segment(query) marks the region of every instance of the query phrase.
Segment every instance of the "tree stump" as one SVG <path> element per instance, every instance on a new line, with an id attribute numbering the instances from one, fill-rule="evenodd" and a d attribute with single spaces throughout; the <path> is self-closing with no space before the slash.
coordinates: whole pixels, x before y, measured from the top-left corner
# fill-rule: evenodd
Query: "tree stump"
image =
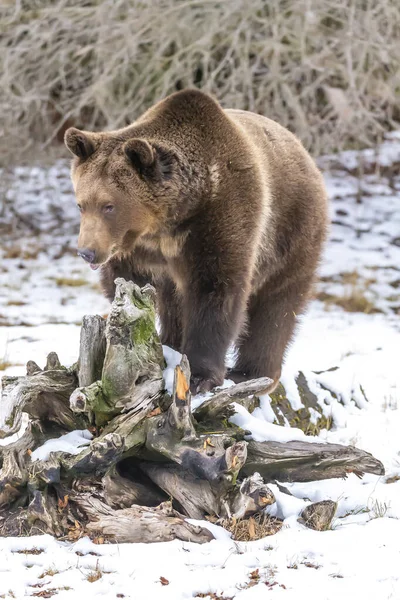
<path id="1" fill-rule="evenodd" d="M 254 442 L 250 434 L 229 423 L 234 403 L 240 403 L 251 411 L 270 382 L 266 377 L 216 391 L 193 412 L 191 408 L 190 366 L 185 355 L 175 369 L 172 396 L 166 389 L 163 378 L 165 360 L 155 326 L 154 289 L 149 285 L 141 289 L 133 283 L 117 278 L 115 299 L 106 322 L 100 317 L 84 317 L 78 362 L 68 369 L 60 365 L 57 355 L 51 352 L 43 371 L 32 360 L 28 363 L 26 377 L 3 377 L 1 439 L 10 438 L 10 443 L 0 445 L 0 535 L 31 535 L 45 532 L 64 539 L 75 539 L 83 534 L 100 535 L 114 541 L 164 541 L 176 538 L 201 543 L 212 539 L 212 534 L 204 527 L 191 525 L 186 518 L 203 519 L 224 522 L 228 519 L 247 519 L 275 501 L 267 482 L 274 481 L 309 481 L 332 477 L 344 477 L 349 472 L 384 474 L 383 465 L 369 453 L 350 447 L 302 442 Z"/>

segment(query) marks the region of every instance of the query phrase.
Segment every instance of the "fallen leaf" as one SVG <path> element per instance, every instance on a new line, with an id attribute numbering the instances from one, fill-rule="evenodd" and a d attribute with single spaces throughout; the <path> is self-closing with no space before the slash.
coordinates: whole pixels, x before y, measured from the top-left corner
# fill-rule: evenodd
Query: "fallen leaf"
<path id="1" fill-rule="evenodd" d="M 66 508 L 68 504 L 69 496 L 67 495 L 65 495 L 63 499 L 59 498 L 58 501 L 58 508 L 61 509 L 61 510 Z"/>
<path id="2" fill-rule="evenodd" d="M 168 580 L 165 578 L 161 576 L 160 579 L 160 583 L 164 586 L 169 585 L 169 580 Z"/>
<path id="3" fill-rule="evenodd" d="M 161 413 L 162 412 L 160 407 L 158 407 L 153 410 L 147 415 L 148 418 L 160 415 Z"/>
<path id="4" fill-rule="evenodd" d="M 205 515 L 204 519 L 212 523 L 216 523 L 218 521 L 218 517 L 214 515 Z"/>
<path id="5" fill-rule="evenodd" d="M 104 544 L 105 538 L 101 536 L 97 537 L 93 539 L 93 543 L 99 545 Z"/>
<path id="6" fill-rule="evenodd" d="M 272 582 L 266 581 L 265 584 L 270 590 L 276 586 L 280 586 L 279 587 L 286 590 L 287 589 L 285 585 L 283 584 L 279 584 L 278 582 L 274 581 Z"/>
<path id="7" fill-rule="evenodd" d="M 72 540 L 76 540 L 80 538 L 81 537 L 81 533 L 79 529 L 73 528 L 71 528 L 68 532 L 68 539 L 72 541 Z"/>
<path id="8" fill-rule="evenodd" d="M 204 451 L 205 449 L 206 451 L 208 446 L 209 447 L 214 448 L 215 446 L 212 442 L 211 438 L 209 437 L 207 438 L 206 438 L 203 444 Z"/>
<path id="9" fill-rule="evenodd" d="M 250 573 L 250 579 L 254 580 L 258 580 L 260 579 L 259 570 L 258 568 Z"/>

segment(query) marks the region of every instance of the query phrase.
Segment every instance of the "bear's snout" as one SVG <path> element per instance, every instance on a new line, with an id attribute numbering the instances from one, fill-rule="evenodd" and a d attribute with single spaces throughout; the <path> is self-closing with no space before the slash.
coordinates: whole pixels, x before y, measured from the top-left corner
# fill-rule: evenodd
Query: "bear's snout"
<path id="1" fill-rule="evenodd" d="M 78 248 L 77 252 L 78 256 L 82 257 L 85 261 L 91 264 L 95 262 L 96 253 L 94 250 L 86 248 Z"/>

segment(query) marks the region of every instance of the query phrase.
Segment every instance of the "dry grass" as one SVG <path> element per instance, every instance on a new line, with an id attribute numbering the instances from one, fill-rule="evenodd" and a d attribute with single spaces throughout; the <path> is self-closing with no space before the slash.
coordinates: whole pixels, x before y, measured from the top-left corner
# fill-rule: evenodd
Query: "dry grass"
<path id="1" fill-rule="evenodd" d="M 86 576 L 86 580 L 91 583 L 93 583 L 97 581 L 102 578 L 102 577 L 105 572 L 101 569 L 99 565 L 99 561 L 97 561 L 96 566 L 96 568 L 89 572 Z"/>
<path id="2" fill-rule="evenodd" d="M 34 597 L 47 598 L 51 598 L 56 595 L 61 591 L 69 591 L 71 588 L 67 586 L 62 586 L 64 587 L 56 588 L 50 588 L 33 593 L 33 594 L 30 595 Z"/>
<path id="3" fill-rule="evenodd" d="M 39 555 L 43 553 L 44 551 L 43 549 L 33 548 L 29 549 L 27 549 L 19 550 L 15 551 L 16 554 L 31 555 Z"/>
<path id="4" fill-rule="evenodd" d="M 47 577 L 52 577 L 60 572 L 50 567 L 39 576 L 39 580 L 40 579 Z"/>
<path id="5" fill-rule="evenodd" d="M 5 359 L 0 359 L 0 371 L 4 371 L 5 370 L 11 366 L 12 366 L 12 363 L 11 363 Z"/>
<path id="6" fill-rule="evenodd" d="M 196 594 L 195 598 L 206 598 L 212 600 L 232 600 L 235 598 L 233 597 L 229 597 L 223 596 L 213 592 L 209 592 L 205 593 L 200 593 Z"/>
<path id="7" fill-rule="evenodd" d="M 234 519 L 225 519 L 220 524 L 232 534 L 232 538 L 237 541 L 251 541 L 261 539 L 267 536 L 274 535 L 281 529 L 282 525 L 281 521 L 265 514 L 259 514 L 249 519 L 242 519 L 238 520 Z"/>
<path id="8" fill-rule="evenodd" d="M 350 291 L 345 293 L 341 296 L 323 292 L 319 293 L 317 297 L 320 301 L 324 302 L 327 307 L 334 305 L 339 306 L 348 312 L 361 312 L 366 314 L 370 314 L 380 312 L 366 295 L 362 289 L 355 288 Z"/>
<path id="9" fill-rule="evenodd" d="M 400 13 L 397 0 L 278 0 L 269 3 L 264 0 L 154 0 L 150 3 L 139 0 L 92 0 L 80 3 L 73 0 L 5 2 L 0 9 L 0 110 L 4 118 L 0 137 L 6 161 L 27 154 L 30 148 L 44 147 L 69 123 L 89 128 L 118 128 L 132 121 L 146 108 L 169 93 L 185 87 L 196 86 L 215 94 L 225 106 L 248 109 L 270 116 L 291 129 L 317 154 L 346 146 L 358 148 L 379 141 L 384 130 L 398 127 L 400 120 L 398 98 L 400 83 L 398 44 L 400 33 Z"/>
<path id="10" fill-rule="evenodd" d="M 386 502 L 375 499 L 368 503 L 369 504 L 368 508 L 371 519 L 384 518 L 387 514 L 388 510 L 390 509 L 390 505 L 386 504 Z"/>
<path id="11" fill-rule="evenodd" d="M 6 303 L 7 306 L 16 306 L 18 307 L 25 306 L 27 303 L 23 301 L 17 300 L 11 300 Z"/>
<path id="12" fill-rule="evenodd" d="M 376 279 L 365 279 L 361 277 L 357 271 L 339 273 L 340 284 L 343 283 L 343 292 L 341 295 L 328 293 L 323 291 L 317 294 L 316 298 L 324 303 L 328 309 L 331 305 L 336 305 L 341 307 L 348 312 L 361 312 L 367 314 L 371 314 L 381 312 L 374 304 L 369 293 L 370 287 L 373 283 L 376 283 Z M 328 282 L 327 277 L 324 282 Z"/>
<path id="13" fill-rule="evenodd" d="M 98 581 L 102 577 L 102 573 L 100 570 L 96 569 L 87 575 L 86 580 L 91 583 Z"/>
<path id="14" fill-rule="evenodd" d="M 58 287 L 80 287 L 84 286 L 88 284 L 87 280 L 80 278 L 59 277 L 55 279 L 55 282 Z"/>
<path id="15" fill-rule="evenodd" d="M 36 248 L 32 250 L 22 248 L 18 245 L 13 245 L 9 247 L 4 251 L 3 258 L 8 259 L 13 259 L 20 258 L 25 260 L 37 259 L 40 249 Z"/>

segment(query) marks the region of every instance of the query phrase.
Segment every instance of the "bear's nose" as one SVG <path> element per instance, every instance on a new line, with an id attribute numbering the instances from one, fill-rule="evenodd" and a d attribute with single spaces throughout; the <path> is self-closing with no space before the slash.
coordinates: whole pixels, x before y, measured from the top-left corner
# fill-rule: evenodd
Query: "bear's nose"
<path id="1" fill-rule="evenodd" d="M 84 248 L 82 248 L 77 250 L 77 254 L 90 264 L 94 263 L 95 257 L 95 251 L 90 249 Z"/>

